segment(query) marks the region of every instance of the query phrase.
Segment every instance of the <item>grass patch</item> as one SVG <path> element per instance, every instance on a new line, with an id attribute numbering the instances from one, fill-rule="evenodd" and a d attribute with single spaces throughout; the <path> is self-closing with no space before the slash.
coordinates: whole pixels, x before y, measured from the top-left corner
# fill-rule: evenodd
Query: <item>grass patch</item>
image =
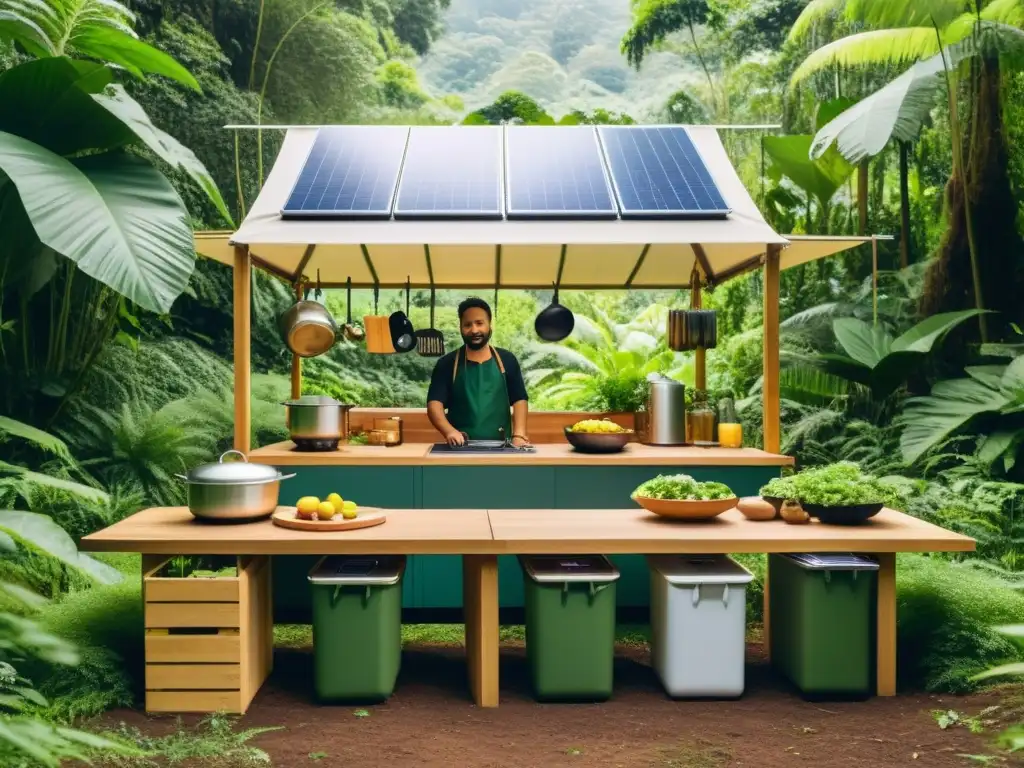
<path id="1" fill-rule="evenodd" d="M 235 720 L 221 715 L 214 715 L 203 719 L 194 729 L 185 729 L 179 717 L 175 731 L 167 736 L 156 737 L 145 734 L 136 728 L 121 724 L 120 728 L 102 735 L 132 744 L 145 752 L 145 756 L 113 756 L 97 760 L 96 765 L 112 768 L 128 768 L 175 765 L 190 761 L 208 768 L 244 768 L 248 766 L 269 765 L 271 761 L 266 752 L 249 743 L 254 738 L 264 733 L 283 729 L 279 727 L 252 728 L 235 731 Z"/>
<path id="2" fill-rule="evenodd" d="M 963 693 L 979 686 L 969 679 L 981 671 L 1019 657 L 1019 650 L 1004 636 L 992 630 L 992 625 L 1024 622 L 1024 596 L 999 576 L 968 563 L 953 563 L 941 559 L 909 554 L 899 556 L 897 572 L 898 620 L 898 666 L 901 684 L 936 692 Z"/>
<path id="3" fill-rule="evenodd" d="M 679 747 L 664 751 L 662 760 L 656 764 L 662 768 L 717 768 L 734 763 L 731 753 L 727 750 L 700 741 L 697 745 Z"/>
<path id="4" fill-rule="evenodd" d="M 464 626 L 460 624 L 403 624 L 402 629 L 402 644 L 453 645 L 463 645 L 465 638 Z M 312 646 L 312 626 L 308 624 L 290 624 L 274 626 L 274 647 L 294 649 L 308 648 Z M 649 628 L 644 625 L 622 625 L 617 628 L 616 643 L 628 645 L 646 645 L 649 640 Z M 499 629 L 499 641 L 504 642 L 525 642 L 525 627 L 521 625 L 502 625 Z"/>

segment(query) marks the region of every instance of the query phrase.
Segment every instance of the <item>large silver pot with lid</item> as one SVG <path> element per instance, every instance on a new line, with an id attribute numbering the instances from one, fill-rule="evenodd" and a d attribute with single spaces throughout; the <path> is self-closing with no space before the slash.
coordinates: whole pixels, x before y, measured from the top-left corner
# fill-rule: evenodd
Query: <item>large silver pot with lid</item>
<path id="1" fill-rule="evenodd" d="M 248 462 L 246 457 L 241 451 L 231 450 L 221 455 L 218 462 L 201 465 L 192 469 L 187 476 L 175 475 L 187 483 L 188 509 L 198 519 L 238 522 L 257 520 L 270 516 L 278 508 L 280 481 L 296 475 L 282 475 L 275 467 Z M 237 454 L 242 460 L 225 462 L 224 458 L 231 454 Z"/>
<path id="2" fill-rule="evenodd" d="M 349 412 L 355 406 L 344 404 L 330 396 L 314 395 L 306 395 L 283 402 L 287 409 L 286 421 L 292 441 L 298 444 L 310 441 L 336 441 L 348 439 L 349 434 Z"/>

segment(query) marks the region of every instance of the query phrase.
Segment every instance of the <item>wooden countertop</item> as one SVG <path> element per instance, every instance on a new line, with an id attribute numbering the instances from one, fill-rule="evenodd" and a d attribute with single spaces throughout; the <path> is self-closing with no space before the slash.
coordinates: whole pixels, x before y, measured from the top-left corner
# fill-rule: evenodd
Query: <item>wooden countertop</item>
<path id="1" fill-rule="evenodd" d="M 709 521 L 684 522 L 661 517 L 640 508 L 616 510 L 490 510 L 489 517 L 494 540 L 503 542 L 507 551 L 523 554 L 556 554 L 683 553 L 687 554 L 785 552 L 902 552 L 974 551 L 974 540 L 897 511 L 886 509 L 862 525 L 850 526 L 824 525 L 816 521 L 801 525 L 789 524 L 782 520 L 750 521 L 734 508 Z"/>
<path id="2" fill-rule="evenodd" d="M 494 552 L 494 545 L 486 510 L 384 510 L 387 518 L 383 524 L 364 529 L 331 532 L 291 530 L 275 525 L 268 519 L 249 523 L 230 524 L 205 522 L 195 519 L 186 507 L 165 507 L 144 510 L 81 540 L 81 549 L 89 551 L 139 552 L 150 554 L 253 554 L 473 554 Z"/>
<path id="3" fill-rule="evenodd" d="M 291 440 L 255 449 L 249 453 L 250 461 L 278 466 L 414 465 L 419 466 L 445 465 L 476 466 L 482 465 L 523 466 L 607 466 L 630 465 L 699 466 L 785 466 L 794 464 L 793 457 L 769 453 L 753 448 L 660 447 L 631 442 L 623 452 L 615 454 L 581 454 L 565 443 L 536 444 L 536 453 L 514 454 L 490 454 L 430 453 L 431 443 L 406 443 L 394 447 L 343 445 L 337 451 L 323 452 L 296 451 Z"/>
<path id="4" fill-rule="evenodd" d="M 82 550 L 171 554 L 550 554 L 813 552 L 835 551 L 884 553 L 893 552 L 974 551 L 974 540 L 893 510 L 885 510 L 862 526 L 833 526 L 816 523 L 794 526 L 781 521 L 753 522 L 733 509 L 708 522 L 681 522 L 658 517 L 641 509 L 595 510 L 386 510 L 387 522 L 371 528 L 339 532 L 308 532 L 280 528 L 268 520 L 245 524 L 213 524 L 196 521 L 185 507 L 147 509 L 81 540 Z"/>

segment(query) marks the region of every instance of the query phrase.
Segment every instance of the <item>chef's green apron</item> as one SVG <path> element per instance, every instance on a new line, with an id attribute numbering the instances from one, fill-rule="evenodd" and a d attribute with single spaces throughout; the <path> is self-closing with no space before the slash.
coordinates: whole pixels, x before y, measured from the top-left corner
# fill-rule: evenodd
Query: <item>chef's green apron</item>
<path id="1" fill-rule="evenodd" d="M 491 359 L 481 364 L 469 365 L 466 356 L 466 348 L 462 347 L 456 353 L 451 394 L 447 417 L 452 426 L 464 433 L 472 440 L 490 440 L 511 439 L 511 425 L 510 406 L 504 367 L 495 349 L 491 346 Z"/>

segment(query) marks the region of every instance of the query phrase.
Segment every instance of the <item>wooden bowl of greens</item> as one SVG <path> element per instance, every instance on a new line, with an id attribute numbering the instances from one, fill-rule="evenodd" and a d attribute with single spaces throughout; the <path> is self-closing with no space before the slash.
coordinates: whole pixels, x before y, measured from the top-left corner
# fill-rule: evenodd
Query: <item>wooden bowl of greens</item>
<path id="1" fill-rule="evenodd" d="M 686 474 L 660 475 L 638 486 L 631 495 L 632 499 L 647 511 L 667 518 L 690 520 L 709 520 L 736 506 L 738 499 L 734 492 L 725 484 L 716 482 L 701 482 Z"/>
<path id="2" fill-rule="evenodd" d="M 863 523 L 879 513 L 886 505 L 895 503 L 895 491 L 877 478 L 864 472 L 854 462 L 839 462 L 826 466 L 805 470 L 791 477 L 774 479 L 761 489 L 762 498 L 773 503 L 776 498 L 797 500 L 808 514 L 825 524 L 838 525 L 854 525 Z"/>

